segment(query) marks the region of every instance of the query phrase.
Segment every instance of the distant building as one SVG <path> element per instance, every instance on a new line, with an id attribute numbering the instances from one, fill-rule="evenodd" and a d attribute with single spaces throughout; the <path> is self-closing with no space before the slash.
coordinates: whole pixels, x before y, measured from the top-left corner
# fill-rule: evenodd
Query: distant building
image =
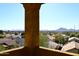
<path id="1" fill-rule="evenodd" d="M 6 34 L 6 37 L 10 37 L 12 35 L 10 34 Z"/>
<path id="2" fill-rule="evenodd" d="M 48 40 L 48 46 L 49 48 L 58 49 L 60 50 L 62 47 L 62 45 L 61 44 L 57 44 L 55 41 L 54 43 L 55 37 L 56 36 L 47 34 Z"/>
<path id="3" fill-rule="evenodd" d="M 69 37 L 68 43 L 63 46 L 61 50 L 63 52 L 67 51 L 70 52 L 79 53 L 79 38 L 75 37 L 71 37 L 70 39 Z"/>
<path id="4" fill-rule="evenodd" d="M 24 38 L 22 38 L 20 34 L 16 35 L 13 34 L 12 37 L 12 39 L 16 41 L 16 42 L 19 46 L 23 46 L 24 44 Z"/>
<path id="5" fill-rule="evenodd" d="M 54 41 L 55 40 L 55 36 L 53 35 L 47 34 L 48 40 Z"/>
<path id="6" fill-rule="evenodd" d="M 24 38 L 21 38 L 21 35 L 9 34 L 4 35 L 7 36 L 3 39 L 0 39 L 0 45 L 7 46 L 7 47 L 12 45 L 16 45 L 16 43 L 19 47 L 24 45 Z"/>
<path id="7" fill-rule="evenodd" d="M 10 45 L 14 45 L 15 44 L 15 40 L 7 39 L 0 39 L 0 44 L 3 44 L 4 46 L 4 44 L 8 46 Z"/>

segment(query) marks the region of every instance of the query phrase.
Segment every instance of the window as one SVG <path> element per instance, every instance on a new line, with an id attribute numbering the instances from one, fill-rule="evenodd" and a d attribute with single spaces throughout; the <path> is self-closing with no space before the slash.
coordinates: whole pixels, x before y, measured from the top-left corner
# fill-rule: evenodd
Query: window
<path id="1" fill-rule="evenodd" d="M 79 10 L 78 12 L 79 8 L 79 4 L 72 4 L 64 3 L 66 4 L 62 3 L 64 4 L 58 3 L 54 3 L 52 4 L 44 4 L 41 6 L 40 13 L 40 38 L 39 36 L 40 40 L 40 46 L 53 49 L 59 50 L 63 52 L 70 52 L 74 53 L 79 54 L 79 22 L 78 24 L 79 19 L 78 21 L 79 17 L 78 18 L 79 14 Z"/>
<path id="2" fill-rule="evenodd" d="M 22 4 L 16 3 L 1 3 L 0 6 L 0 51 L 8 50 L 9 49 L 16 48 L 24 46 L 24 8 Z"/>

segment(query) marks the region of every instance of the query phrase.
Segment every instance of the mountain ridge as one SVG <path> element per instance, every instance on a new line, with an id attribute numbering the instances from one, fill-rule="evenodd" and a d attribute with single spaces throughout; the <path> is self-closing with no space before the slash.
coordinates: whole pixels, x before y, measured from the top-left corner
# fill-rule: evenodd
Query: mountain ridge
<path id="1" fill-rule="evenodd" d="M 68 31 L 67 32 L 71 31 L 75 32 L 73 31 L 78 32 L 79 32 L 79 29 L 75 29 L 75 30 L 71 28 L 72 29 L 69 29 L 61 27 L 62 28 L 59 28 L 55 30 L 40 30 L 43 31 L 56 31 L 60 32 L 64 32 Z"/>

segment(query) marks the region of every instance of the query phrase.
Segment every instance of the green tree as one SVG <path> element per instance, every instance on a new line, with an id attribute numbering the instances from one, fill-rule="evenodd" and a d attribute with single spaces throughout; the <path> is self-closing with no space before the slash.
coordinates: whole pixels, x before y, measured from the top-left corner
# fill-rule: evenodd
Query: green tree
<path id="1" fill-rule="evenodd" d="M 48 47 L 48 42 L 46 34 L 47 36 L 47 34 L 43 32 L 40 32 L 40 37 L 39 35 L 40 41 L 40 46 L 47 47 Z"/>
<path id="2" fill-rule="evenodd" d="M 64 34 L 70 36 L 70 32 L 63 32 Z"/>
<path id="3" fill-rule="evenodd" d="M 59 33 L 55 35 L 55 41 L 56 43 L 65 44 L 65 42 L 64 37 L 60 34 Z"/>
<path id="4" fill-rule="evenodd" d="M 25 32 L 21 33 L 22 38 L 24 38 L 24 33 Z"/>
<path id="5" fill-rule="evenodd" d="M 71 33 L 70 36 L 71 37 L 76 37 L 76 34 L 75 33 Z"/>
<path id="6" fill-rule="evenodd" d="M 18 33 L 16 32 L 13 34 L 18 35 Z"/>
<path id="7" fill-rule="evenodd" d="M 78 33 L 76 34 L 74 35 L 79 38 L 79 33 Z"/>
<path id="8" fill-rule="evenodd" d="M 0 34 L 3 34 L 3 30 L 0 30 Z"/>

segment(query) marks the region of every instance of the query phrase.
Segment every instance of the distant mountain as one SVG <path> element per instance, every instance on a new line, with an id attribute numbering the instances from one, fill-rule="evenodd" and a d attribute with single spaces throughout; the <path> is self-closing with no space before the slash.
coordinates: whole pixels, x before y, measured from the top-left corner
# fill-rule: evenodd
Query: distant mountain
<path id="1" fill-rule="evenodd" d="M 69 31 L 73 32 L 74 30 L 74 29 L 72 29 L 62 28 L 64 27 L 60 28 L 56 30 L 42 30 L 40 30 L 44 32 L 45 31 L 45 32 L 48 31 L 46 32 L 50 31 L 61 32 L 71 32 Z M 75 30 L 75 32 L 79 32 L 79 29 L 75 29 Z"/>
<path id="2" fill-rule="evenodd" d="M 61 28 L 57 29 L 57 31 L 67 31 L 69 29 L 64 28 Z"/>
<path id="3" fill-rule="evenodd" d="M 70 31 L 75 31 L 73 30 L 75 29 L 68 29 L 64 28 L 60 28 L 54 31 L 64 32 L 67 31 L 67 32 Z M 79 30 L 75 30 L 76 32 L 79 32 Z"/>

